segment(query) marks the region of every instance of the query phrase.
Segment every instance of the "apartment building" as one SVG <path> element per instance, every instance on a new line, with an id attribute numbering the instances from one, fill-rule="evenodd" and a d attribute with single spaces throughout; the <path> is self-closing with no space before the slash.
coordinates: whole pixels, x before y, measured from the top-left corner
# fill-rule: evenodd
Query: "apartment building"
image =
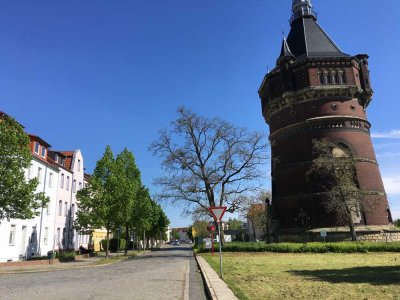
<path id="1" fill-rule="evenodd" d="M 32 161 L 30 166 L 25 172 L 25 176 L 28 180 L 37 177 L 39 182 L 36 192 L 43 192 L 50 200 L 46 206 L 37 211 L 38 215 L 32 219 L 24 220 L 18 219 L 0 220 L 0 262 L 15 261 L 40 256 L 45 256 L 49 251 L 58 250 L 78 250 L 81 245 L 88 245 L 90 237 L 86 235 L 81 235 L 75 231 L 73 227 L 78 207 L 76 196 L 77 192 L 84 187 L 84 163 L 82 154 L 80 150 L 70 151 L 55 151 L 50 149 L 51 145 L 38 136 L 29 134 L 30 142 L 29 147 L 32 154 Z M 1 112 L 0 117 L 6 114 Z"/>

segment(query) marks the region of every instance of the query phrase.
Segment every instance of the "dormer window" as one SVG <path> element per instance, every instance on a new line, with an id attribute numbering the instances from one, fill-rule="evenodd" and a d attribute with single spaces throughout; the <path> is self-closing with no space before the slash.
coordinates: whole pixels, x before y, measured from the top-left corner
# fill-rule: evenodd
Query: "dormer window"
<path id="1" fill-rule="evenodd" d="M 42 146 L 41 152 L 41 156 L 44 158 L 46 154 L 46 148 Z"/>
<path id="2" fill-rule="evenodd" d="M 56 155 L 55 159 L 57 163 L 63 166 L 64 164 L 64 160 L 58 155 Z"/>
<path id="3" fill-rule="evenodd" d="M 40 154 L 39 153 L 40 144 L 37 142 L 35 142 L 34 147 L 34 151 L 36 154 Z"/>

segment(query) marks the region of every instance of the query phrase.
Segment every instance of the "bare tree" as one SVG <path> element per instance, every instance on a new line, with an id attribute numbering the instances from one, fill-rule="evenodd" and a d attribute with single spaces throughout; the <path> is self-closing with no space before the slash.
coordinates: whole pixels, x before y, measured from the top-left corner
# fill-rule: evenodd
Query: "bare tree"
<path id="1" fill-rule="evenodd" d="M 227 122 L 218 118 L 211 119 L 201 116 L 181 106 L 178 110 L 178 118 L 172 122 L 170 129 L 161 131 L 159 139 L 151 144 L 150 148 L 154 154 L 162 157 L 162 166 L 166 175 L 156 179 L 155 183 L 163 187 L 162 192 L 157 195 L 159 199 L 165 199 L 184 203 L 186 211 L 192 212 L 202 210 L 207 213 L 208 206 L 227 206 L 229 212 L 234 212 L 240 205 L 240 195 L 256 190 L 260 187 L 259 180 L 266 174 L 258 168 L 266 165 L 268 144 L 264 135 L 258 132 L 250 132 L 244 128 L 238 128 Z"/>
<path id="2" fill-rule="evenodd" d="M 325 139 L 313 141 L 313 148 L 315 157 L 307 176 L 318 176 L 320 185 L 322 192 L 318 194 L 324 205 L 327 210 L 335 214 L 339 224 L 347 224 L 350 230 L 352 240 L 355 241 L 357 239 L 356 235 L 354 218 L 359 217 L 362 210 L 364 209 L 362 201 L 362 193 L 358 187 L 358 183 L 355 165 L 355 161 L 350 150 L 344 145 L 336 144 Z"/>

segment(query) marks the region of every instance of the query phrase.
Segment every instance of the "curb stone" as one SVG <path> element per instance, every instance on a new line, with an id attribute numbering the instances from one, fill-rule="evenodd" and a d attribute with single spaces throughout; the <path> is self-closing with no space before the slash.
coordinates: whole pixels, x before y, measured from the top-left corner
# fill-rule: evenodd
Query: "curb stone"
<path id="1" fill-rule="evenodd" d="M 75 266 L 60 268 L 56 268 L 44 269 L 46 268 L 40 269 L 31 269 L 33 270 L 25 269 L 15 270 L 5 271 L 0 269 L 0 276 L 8 274 L 13 274 L 34 273 L 42 273 L 59 271 L 77 269 L 79 269 L 101 267 L 113 264 L 121 261 L 122 260 L 116 261 L 102 264 L 96 264 L 96 260 L 95 262 L 90 262 L 89 264 L 80 266 L 79 265 Z M 136 254 L 133 258 L 137 256 L 140 256 L 147 252 L 143 252 Z M 122 261 L 129 259 L 129 257 L 125 259 Z"/>
<path id="2" fill-rule="evenodd" d="M 196 260 L 200 268 L 205 284 L 209 297 L 213 300 L 238 300 L 238 299 L 227 285 L 219 276 L 210 266 L 203 257 L 194 254 Z"/>

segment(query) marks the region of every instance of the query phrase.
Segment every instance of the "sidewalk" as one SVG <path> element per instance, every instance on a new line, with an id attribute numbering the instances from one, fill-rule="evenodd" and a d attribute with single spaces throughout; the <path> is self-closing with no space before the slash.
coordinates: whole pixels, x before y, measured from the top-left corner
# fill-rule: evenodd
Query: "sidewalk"
<path id="1" fill-rule="evenodd" d="M 195 255 L 197 261 L 203 275 L 206 287 L 209 293 L 210 298 L 214 300 L 236 300 L 238 299 L 229 288 L 227 285 L 211 267 L 205 260 L 202 256 Z"/>
<path id="2" fill-rule="evenodd" d="M 47 259 L 42 262 L 48 262 L 43 264 L 32 264 L 28 261 L 20 264 L 22 265 L 7 266 L 0 264 L 0 276 L 4 274 L 26 273 L 43 272 L 57 271 L 62 270 L 72 269 L 93 267 L 98 266 L 103 266 L 108 264 L 117 262 L 132 257 L 132 255 L 124 256 L 123 257 L 123 253 L 110 253 L 111 260 L 108 263 L 104 256 L 99 256 L 84 258 L 79 258 L 74 261 L 68 262 L 59 262 L 56 259 L 53 264 L 49 264 Z M 120 256 L 121 260 L 114 259 Z M 140 253 L 136 255 L 140 255 Z"/>

